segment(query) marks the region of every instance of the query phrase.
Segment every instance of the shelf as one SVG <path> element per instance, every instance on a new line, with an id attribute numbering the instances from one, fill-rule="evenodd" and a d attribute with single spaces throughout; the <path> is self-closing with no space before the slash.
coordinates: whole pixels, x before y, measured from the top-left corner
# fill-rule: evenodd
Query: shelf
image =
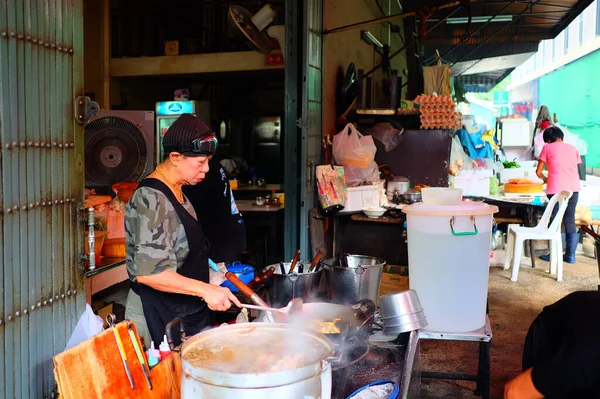
<path id="1" fill-rule="evenodd" d="M 267 66 L 265 55 L 254 51 L 245 51 L 241 52 L 233 52 L 198 54 L 171 56 L 125 58 L 110 58 L 109 69 L 110 77 L 124 77 L 170 75 L 228 72 L 253 71 L 276 69 L 284 69 L 283 65 Z"/>

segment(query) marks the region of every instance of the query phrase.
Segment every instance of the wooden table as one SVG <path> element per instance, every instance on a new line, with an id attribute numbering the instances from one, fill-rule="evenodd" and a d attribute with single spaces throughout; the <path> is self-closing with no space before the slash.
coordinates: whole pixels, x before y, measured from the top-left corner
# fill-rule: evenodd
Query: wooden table
<path id="1" fill-rule="evenodd" d="M 500 216 L 495 216 L 497 223 L 509 223 L 522 224 L 527 227 L 536 227 L 535 214 L 536 209 L 542 209 L 542 207 L 533 204 L 534 197 L 523 198 L 517 197 L 499 196 L 492 196 L 480 197 L 480 199 L 489 204 L 497 206 L 500 209 L 505 208 L 519 209 L 524 211 L 523 217 L 508 218 L 504 218 Z M 535 258 L 533 246 L 533 240 L 529 240 L 529 248 L 532 265 L 535 269 Z"/>
<path id="2" fill-rule="evenodd" d="M 255 200 L 236 200 L 236 204 L 240 213 L 244 213 L 253 212 L 259 213 L 263 212 L 274 213 L 279 212 L 284 210 L 284 206 L 278 206 L 264 205 L 260 206 L 256 204 Z"/>
<path id="3" fill-rule="evenodd" d="M 125 258 L 110 258 L 104 257 L 94 270 L 86 272 L 86 302 L 91 304 L 92 296 L 93 295 L 105 289 L 129 279 L 125 262 L 126 262 Z"/>

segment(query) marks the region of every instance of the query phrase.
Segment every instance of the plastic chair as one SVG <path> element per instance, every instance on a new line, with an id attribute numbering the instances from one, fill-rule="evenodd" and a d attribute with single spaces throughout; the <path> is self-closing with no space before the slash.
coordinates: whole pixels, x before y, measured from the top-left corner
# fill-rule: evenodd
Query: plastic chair
<path id="1" fill-rule="evenodd" d="M 562 222 L 569 200 L 572 195 L 572 191 L 563 191 L 553 196 L 548 204 L 538 225 L 534 227 L 509 226 L 507 234 L 507 246 L 504 270 L 508 270 L 512 261 L 512 269 L 511 281 L 517 281 L 521 257 L 523 250 L 523 245 L 526 240 L 550 240 L 550 274 L 557 274 L 556 281 L 562 281 L 563 273 L 563 264 L 562 247 L 561 228 Z M 552 223 L 549 226 L 552 211 L 558 202 L 559 209 Z M 532 252 L 531 256 L 535 256 Z"/>

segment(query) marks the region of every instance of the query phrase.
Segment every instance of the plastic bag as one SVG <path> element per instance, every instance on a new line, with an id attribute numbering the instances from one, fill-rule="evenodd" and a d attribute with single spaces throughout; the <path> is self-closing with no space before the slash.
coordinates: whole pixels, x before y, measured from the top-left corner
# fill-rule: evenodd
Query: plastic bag
<path id="1" fill-rule="evenodd" d="M 336 206 L 344 206 L 347 199 L 347 190 L 345 180 L 345 171 L 343 167 L 339 166 L 323 165 L 316 166 L 316 176 L 319 200 L 322 208 L 326 210 Z"/>
<path id="2" fill-rule="evenodd" d="M 364 185 L 365 182 L 372 183 L 376 183 L 380 181 L 380 175 L 379 168 L 376 162 L 372 162 L 370 167 L 364 168 L 359 168 L 349 165 L 344 165 L 346 184 L 349 187 L 354 187 Z"/>
<path id="3" fill-rule="evenodd" d="M 400 129 L 396 129 L 392 124 L 385 122 L 381 122 L 383 123 L 378 123 L 369 129 L 365 133 L 369 134 L 383 144 L 386 152 L 389 152 L 393 150 L 402 142 L 404 129 L 401 126 Z"/>
<path id="4" fill-rule="evenodd" d="M 366 182 L 378 182 L 380 179 L 379 169 L 377 164 L 374 160 L 377 149 L 371 136 L 362 135 L 352 124 L 348 124 L 341 132 L 334 136 L 333 141 L 333 153 L 336 163 L 344 166 L 345 175 L 345 182 L 348 187 L 359 186 Z"/>
<path id="5" fill-rule="evenodd" d="M 79 320 L 73 332 L 66 345 L 65 350 L 67 350 L 93 337 L 103 331 L 104 331 L 104 322 L 101 317 L 95 315 L 89 304 L 86 304 L 86 308 L 83 314 Z"/>
<path id="6" fill-rule="evenodd" d="M 473 169 L 472 163 L 471 159 L 465 152 L 458 136 L 454 136 L 452 139 L 451 148 L 451 152 L 449 170 L 449 174 L 453 176 L 458 176 L 461 170 L 469 170 Z"/>
<path id="7" fill-rule="evenodd" d="M 333 155 L 338 165 L 351 166 L 358 168 L 367 168 L 371 167 L 377 150 L 372 137 L 362 135 L 350 122 L 346 127 L 333 138 Z"/>

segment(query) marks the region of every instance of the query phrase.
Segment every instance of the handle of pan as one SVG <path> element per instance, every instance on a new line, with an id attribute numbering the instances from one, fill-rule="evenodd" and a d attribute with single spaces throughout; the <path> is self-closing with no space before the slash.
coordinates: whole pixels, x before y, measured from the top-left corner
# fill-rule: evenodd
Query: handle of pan
<path id="1" fill-rule="evenodd" d="M 299 260 L 301 254 L 301 250 L 297 250 L 297 251 L 294 256 L 293 260 L 288 273 L 291 274 L 294 270 Z"/>
<path id="2" fill-rule="evenodd" d="M 319 250 L 312 262 L 308 271 L 311 273 L 312 273 L 318 264 L 323 255 L 323 252 Z"/>
<path id="3" fill-rule="evenodd" d="M 231 272 L 226 272 L 225 275 L 226 279 L 232 283 L 237 289 L 250 299 L 255 293 L 251 288 L 242 281 L 234 274 Z"/>
<path id="4" fill-rule="evenodd" d="M 167 341 L 172 352 L 178 352 L 179 350 L 176 345 L 176 340 L 173 334 L 173 330 L 174 330 L 176 326 L 179 326 L 179 338 L 182 343 L 187 339 L 184 328 L 183 321 L 180 317 L 176 317 L 166 325 L 165 330 L 165 334 L 167 337 Z"/>

